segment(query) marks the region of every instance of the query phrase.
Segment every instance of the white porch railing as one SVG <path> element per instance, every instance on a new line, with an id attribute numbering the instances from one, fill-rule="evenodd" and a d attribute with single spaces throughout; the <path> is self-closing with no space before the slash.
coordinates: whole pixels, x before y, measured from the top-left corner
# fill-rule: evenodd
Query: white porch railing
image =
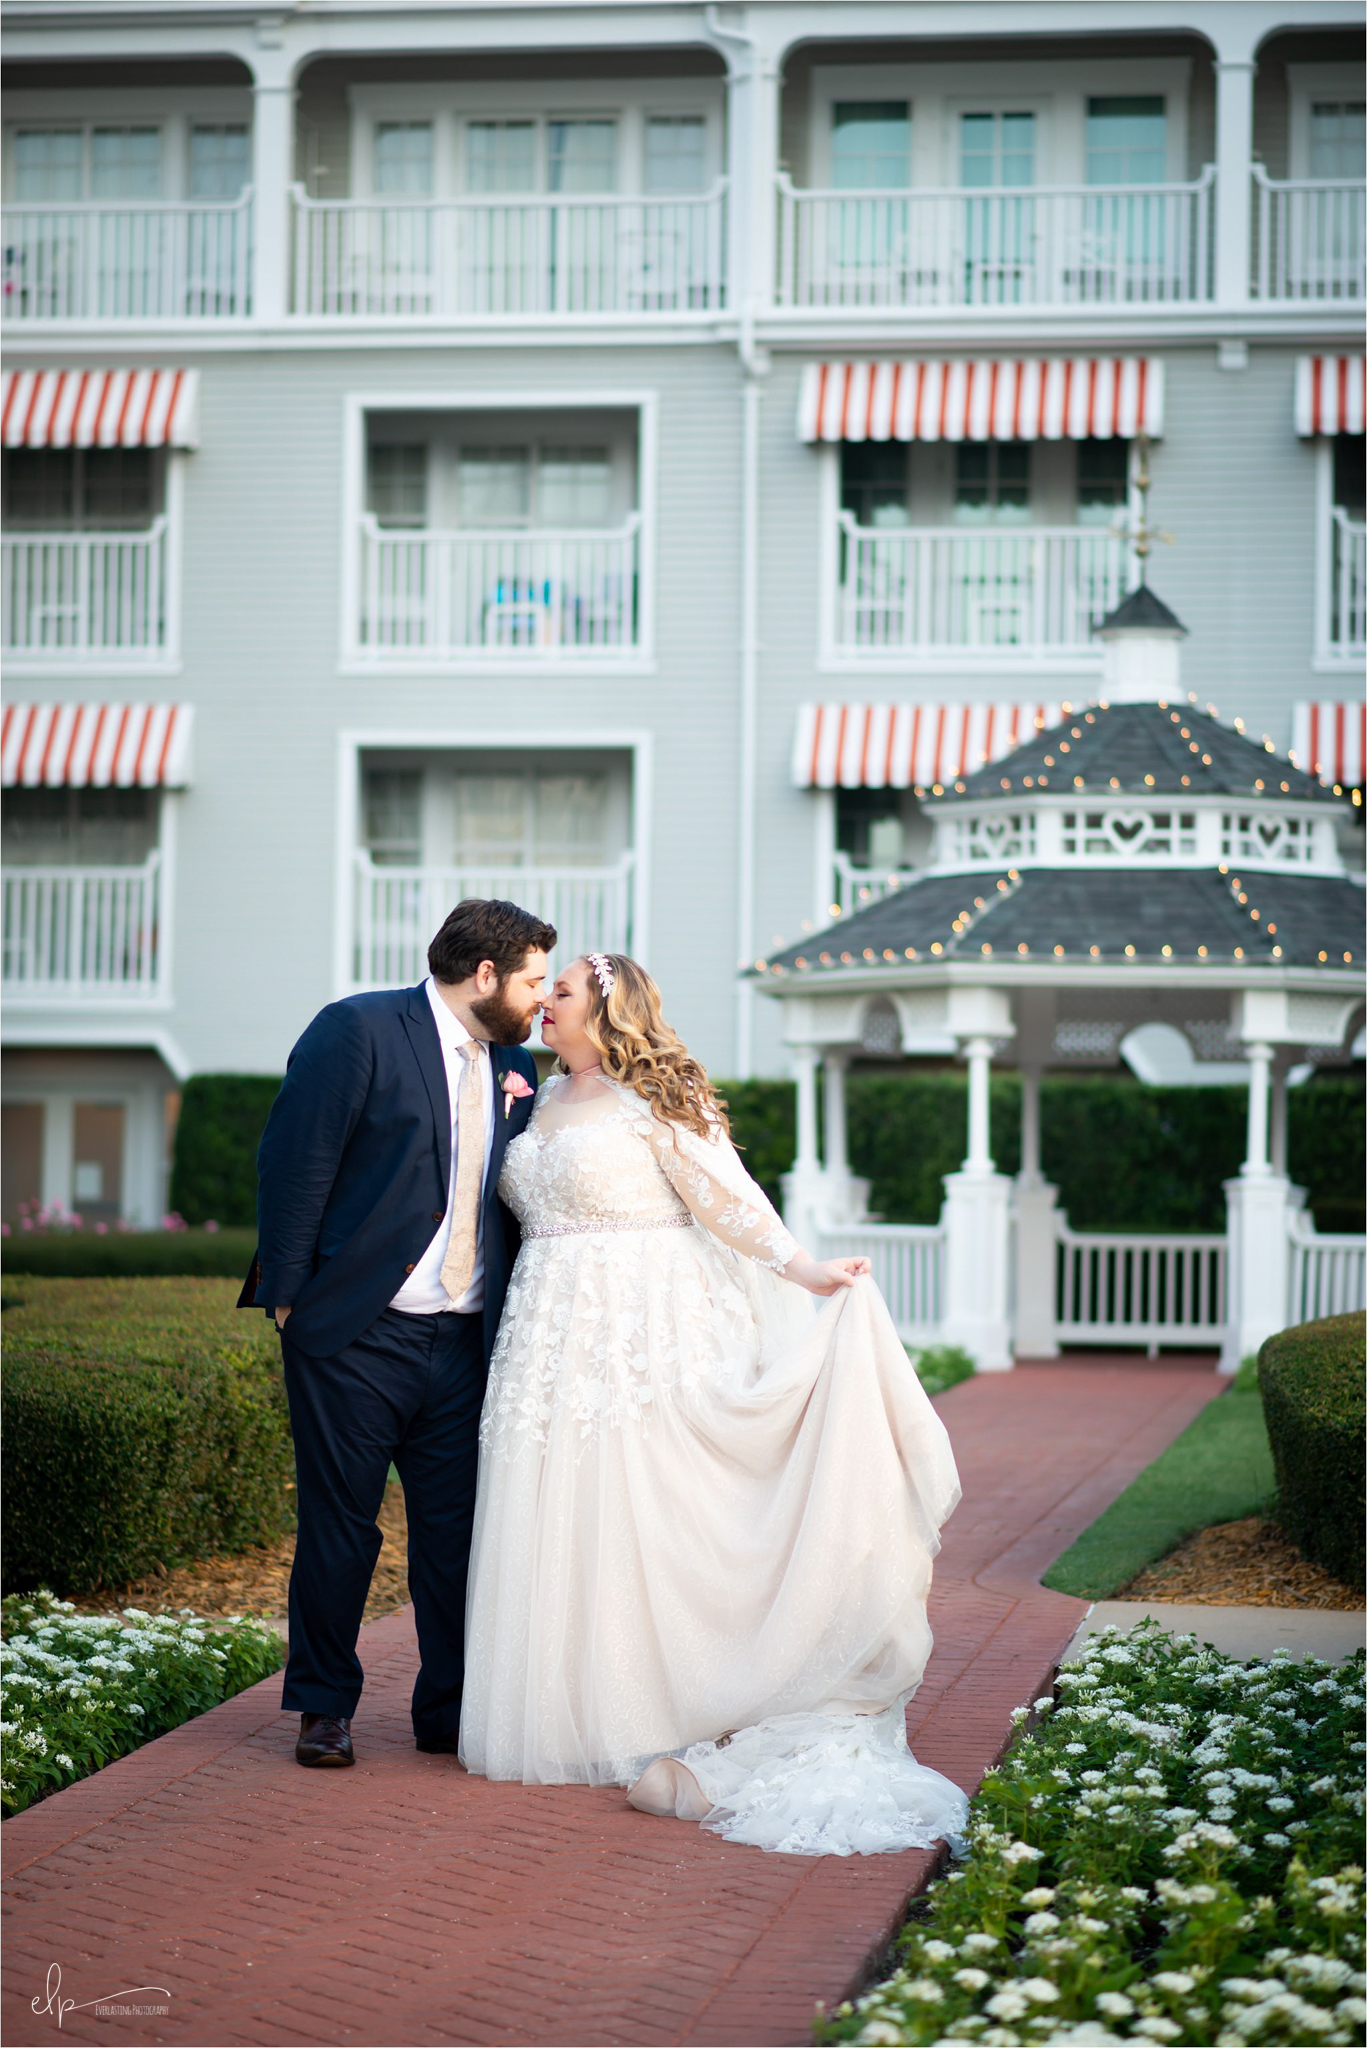
<path id="1" fill-rule="evenodd" d="M 170 654 L 167 573 L 167 520 L 163 514 L 145 531 L 113 533 L 12 533 L 0 541 L 0 645 L 11 660 L 61 661 L 128 659 L 140 663 Z"/>
<path id="2" fill-rule="evenodd" d="M 447 200 L 314 200 L 295 187 L 294 313 L 321 318 L 498 318 L 557 315 L 649 315 L 716 312 L 724 301 L 724 184 L 705 195 L 662 197 L 467 196 Z"/>
<path id="3" fill-rule="evenodd" d="M 1060 1217 L 1057 1222 L 1056 1333 L 1059 1341 L 1147 1346 L 1153 1355 L 1161 1345 L 1216 1345 L 1225 1333 L 1227 1239 L 1223 1236 L 1075 1232 Z"/>
<path id="4" fill-rule="evenodd" d="M 1322 589 L 1325 613 L 1320 622 L 1318 653 L 1324 658 L 1360 661 L 1367 652 L 1367 525 L 1351 520 L 1342 506 L 1331 507 L 1328 531 L 1329 559 Z"/>
<path id="5" fill-rule="evenodd" d="M 1273 180 L 1257 165 L 1253 166 L 1256 236 L 1253 287 L 1259 299 L 1275 301 L 1360 302 L 1367 297 L 1367 257 L 1364 253 L 1364 233 L 1367 228 L 1367 187 L 1362 180 Z"/>
<path id="6" fill-rule="evenodd" d="M 377 866 L 364 850 L 356 855 L 353 981 L 357 989 L 409 986 L 425 977 L 428 944 L 455 904 L 467 896 L 512 900 L 555 926 L 558 934 L 556 956 L 564 962 L 588 951 L 629 952 L 632 944 L 634 856 L 629 853 L 610 866 L 539 868 L 461 865 L 439 868 Z"/>
<path id="7" fill-rule="evenodd" d="M 912 1342 L 929 1343 L 936 1341 L 944 1310 L 944 1259 L 945 1237 L 943 1225 L 863 1224 L 821 1229 L 816 1256 L 822 1259 L 860 1255 L 870 1258 L 874 1279 L 887 1304 L 901 1339 Z"/>
<path id="8" fill-rule="evenodd" d="M 401 531 L 381 528 L 370 514 L 362 522 L 357 654 L 360 659 L 387 662 L 416 658 L 599 658 L 636 653 L 641 644 L 640 517 L 635 513 L 620 530 L 544 532 L 519 530 Z"/>
<path id="9" fill-rule="evenodd" d="M 251 312 L 252 198 L 246 190 L 236 202 L 163 202 L 135 205 L 95 203 L 7 207 L 3 214 L 3 309 L 6 322 L 132 320 L 211 320 L 243 317 Z"/>
<path id="10" fill-rule="evenodd" d="M 1126 554 L 1123 542 L 1104 529 L 1042 526 L 1004 530 L 959 527 L 886 529 L 858 527 L 850 513 L 841 511 L 836 620 L 837 651 L 871 656 L 946 651 L 1011 652 L 1041 661 L 1060 655 L 1099 654 L 1093 625 L 1119 602 L 1126 584 Z"/>
<path id="11" fill-rule="evenodd" d="M 833 862 L 834 891 L 831 901 L 840 905 L 842 913 L 860 909 L 893 893 L 914 878 L 915 870 L 908 868 L 892 870 L 856 865 L 848 855 L 837 852 Z"/>
<path id="12" fill-rule="evenodd" d="M 1079 308 L 1205 302 L 1213 297 L 1213 167 L 1192 183 L 1156 186 L 1036 186 L 1028 188 L 850 191 L 796 189 L 780 175 L 779 303 L 788 307 L 933 308 L 1054 306 Z"/>
<path id="13" fill-rule="evenodd" d="M 1290 1259 L 1290 1295 L 1287 1312 L 1289 1325 L 1367 1308 L 1367 1241 L 1357 1235 L 1317 1233 L 1311 1216 L 1294 1212 L 1289 1218 Z"/>
<path id="14" fill-rule="evenodd" d="M 150 1000 L 162 994 L 164 943 L 160 853 L 154 852 L 143 865 L 90 868 L 9 866 L 3 878 L 3 972 L 0 981 L 6 1001 L 16 1005 Z"/>

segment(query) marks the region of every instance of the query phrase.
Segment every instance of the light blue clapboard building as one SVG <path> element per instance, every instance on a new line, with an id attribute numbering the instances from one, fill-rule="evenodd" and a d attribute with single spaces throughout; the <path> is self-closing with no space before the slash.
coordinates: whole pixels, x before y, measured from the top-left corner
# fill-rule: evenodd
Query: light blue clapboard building
<path id="1" fill-rule="evenodd" d="M 430 932 L 462 893 L 513 895 L 555 919 L 566 950 L 630 947 L 662 980 L 672 1019 L 718 1076 L 790 1072 L 783 1005 L 738 972 L 903 883 L 932 857 L 931 798 L 1102 692 L 1100 621 L 1137 582 L 1136 531 L 1153 529 L 1152 579 L 1186 629 L 1181 686 L 1340 791 L 1339 856 L 1359 868 L 1364 643 L 1363 43 L 1356 0 L 745 1 L 175 2 L 4 0 L 3 465 L 5 1213 L 38 1199 L 109 1219 L 159 1216 L 178 1090 L 197 1071 L 275 1072 L 313 1011 L 343 993 L 417 979 Z"/>

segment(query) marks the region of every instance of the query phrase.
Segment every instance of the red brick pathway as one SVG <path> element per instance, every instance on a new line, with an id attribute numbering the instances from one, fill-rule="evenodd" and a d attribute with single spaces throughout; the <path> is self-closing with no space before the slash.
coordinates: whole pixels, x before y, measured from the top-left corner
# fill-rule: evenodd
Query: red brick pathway
<path id="1" fill-rule="evenodd" d="M 198 2044 L 548 2044 L 548 2048 L 627 2044 L 794 2044 L 806 2041 L 814 2002 L 841 1999 L 872 1967 L 935 1860 L 926 1853 L 812 1861 L 731 1846 L 693 1827 L 634 1814 L 617 1790 L 491 1786 L 412 1748 L 407 1708 L 415 1657 L 408 1610 L 363 1632 L 367 1687 L 355 1730 L 362 1762 L 345 1775 L 299 1771 L 289 1757 L 295 1724 L 278 1713 L 274 1678 L 6 1824 L 8 1928 L 5 2040 L 14 2048 L 60 2040 Z M 1011 1709 L 1045 1688 L 1084 1604 L 1041 1589 L 1037 1576 L 1222 1385 L 1204 1360 L 1152 1364 L 1095 1360 L 1034 1366 L 962 1384 L 940 1399 L 963 1473 L 965 1499 L 947 1529 L 932 1605 L 937 1647 L 909 1720 L 916 1755 L 971 1789 L 1005 1745 Z M 99 2016 L 89 2009 L 39 2013 L 51 1964 L 61 1965 L 61 1997 L 83 2003 L 138 1986 L 166 1987 L 165 2017 Z"/>

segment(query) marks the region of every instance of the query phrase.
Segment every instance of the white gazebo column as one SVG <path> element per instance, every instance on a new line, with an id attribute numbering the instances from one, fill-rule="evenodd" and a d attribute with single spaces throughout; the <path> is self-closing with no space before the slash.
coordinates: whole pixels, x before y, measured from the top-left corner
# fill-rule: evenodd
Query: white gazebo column
<path id="1" fill-rule="evenodd" d="M 1288 1305 L 1290 1187 L 1284 1172 L 1276 1171 L 1269 1158 L 1271 1076 L 1274 1054 L 1272 1045 L 1259 1040 L 1244 1046 L 1250 1065 L 1246 1157 L 1238 1177 L 1226 1182 L 1228 1243 L 1226 1328 L 1220 1363 L 1221 1371 L 1231 1372 L 1268 1337 L 1287 1325 Z"/>
<path id="2" fill-rule="evenodd" d="M 793 1167 L 781 1180 L 785 1223 L 801 1245 L 815 1256 L 819 1255 L 816 1241 L 824 1214 L 824 1178 L 818 1149 L 816 1083 L 820 1052 L 814 1045 L 795 1045 L 791 1051 L 796 1087 L 796 1146 Z"/>
<path id="3" fill-rule="evenodd" d="M 291 234 L 295 87 L 289 75 L 274 75 L 274 66 L 271 73 L 258 75 L 253 87 L 252 185 L 253 233 L 252 312 L 257 319 L 272 322 L 282 320 L 289 309 L 289 281 Z"/>
<path id="4" fill-rule="evenodd" d="M 1269 1130 L 1269 1153 L 1272 1172 L 1288 1178 L 1288 1077 L 1292 1054 L 1284 1050 L 1277 1057 L 1272 1067 Z"/>
<path id="5" fill-rule="evenodd" d="M 846 1094 L 845 1085 L 850 1056 L 845 1048 L 828 1048 L 824 1052 L 823 1071 L 824 1093 L 824 1166 L 822 1174 L 822 1194 L 823 1216 L 832 1223 L 857 1222 L 866 1217 L 870 1182 L 851 1174 L 848 1155 Z"/>
<path id="6" fill-rule="evenodd" d="M 1058 1353 L 1055 1319 L 1056 1218 L 1057 1188 L 1043 1178 L 1040 1161 L 1040 1067 L 1033 1065 L 1021 1067 L 1021 1168 L 1014 1188 L 1015 1262 L 1014 1350 L 1019 1357 L 1056 1357 Z"/>
<path id="7" fill-rule="evenodd" d="M 980 1371 L 1009 1369 L 1014 1362 L 1007 1314 L 1010 1181 L 995 1171 L 990 1148 L 990 1074 L 993 1040 L 985 1035 L 973 1035 L 963 1044 L 968 1068 L 968 1124 L 966 1157 L 959 1172 L 945 1176 L 945 1202 L 942 1214 L 945 1238 L 943 1341 L 967 1349 Z"/>

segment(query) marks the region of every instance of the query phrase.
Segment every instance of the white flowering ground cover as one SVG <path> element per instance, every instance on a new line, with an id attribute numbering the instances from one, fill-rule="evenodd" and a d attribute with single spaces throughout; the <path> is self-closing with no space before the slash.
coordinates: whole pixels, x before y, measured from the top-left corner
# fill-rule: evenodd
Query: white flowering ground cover
<path id="1" fill-rule="evenodd" d="M 1285 1655 L 1247 1666 L 1145 1623 L 1126 1635 L 1108 1628 L 1058 1678 L 1056 1699 L 1035 1701 L 1033 1731 L 1022 1736 L 972 1801 L 965 1861 L 932 1887 L 901 1937 L 902 1967 L 858 2001 L 817 2019 L 816 2041 L 873 2044 L 979 2044 L 979 2048 L 1144 2040 L 1189 2048 L 1356 2043 L 1363 2040 L 1363 1660 L 1338 1668 Z"/>
<path id="2" fill-rule="evenodd" d="M 48 1593 L 6 1598 L 0 1611 L 0 1809 L 9 1816 L 214 1706 L 278 1669 L 285 1653 L 279 1635 L 264 1623 L 237 1618 L 209 1623 L 185 1609 L 179 1617 L 149 1615 L 131 1608 L 120 1617 L 81 1615 Z"/>

